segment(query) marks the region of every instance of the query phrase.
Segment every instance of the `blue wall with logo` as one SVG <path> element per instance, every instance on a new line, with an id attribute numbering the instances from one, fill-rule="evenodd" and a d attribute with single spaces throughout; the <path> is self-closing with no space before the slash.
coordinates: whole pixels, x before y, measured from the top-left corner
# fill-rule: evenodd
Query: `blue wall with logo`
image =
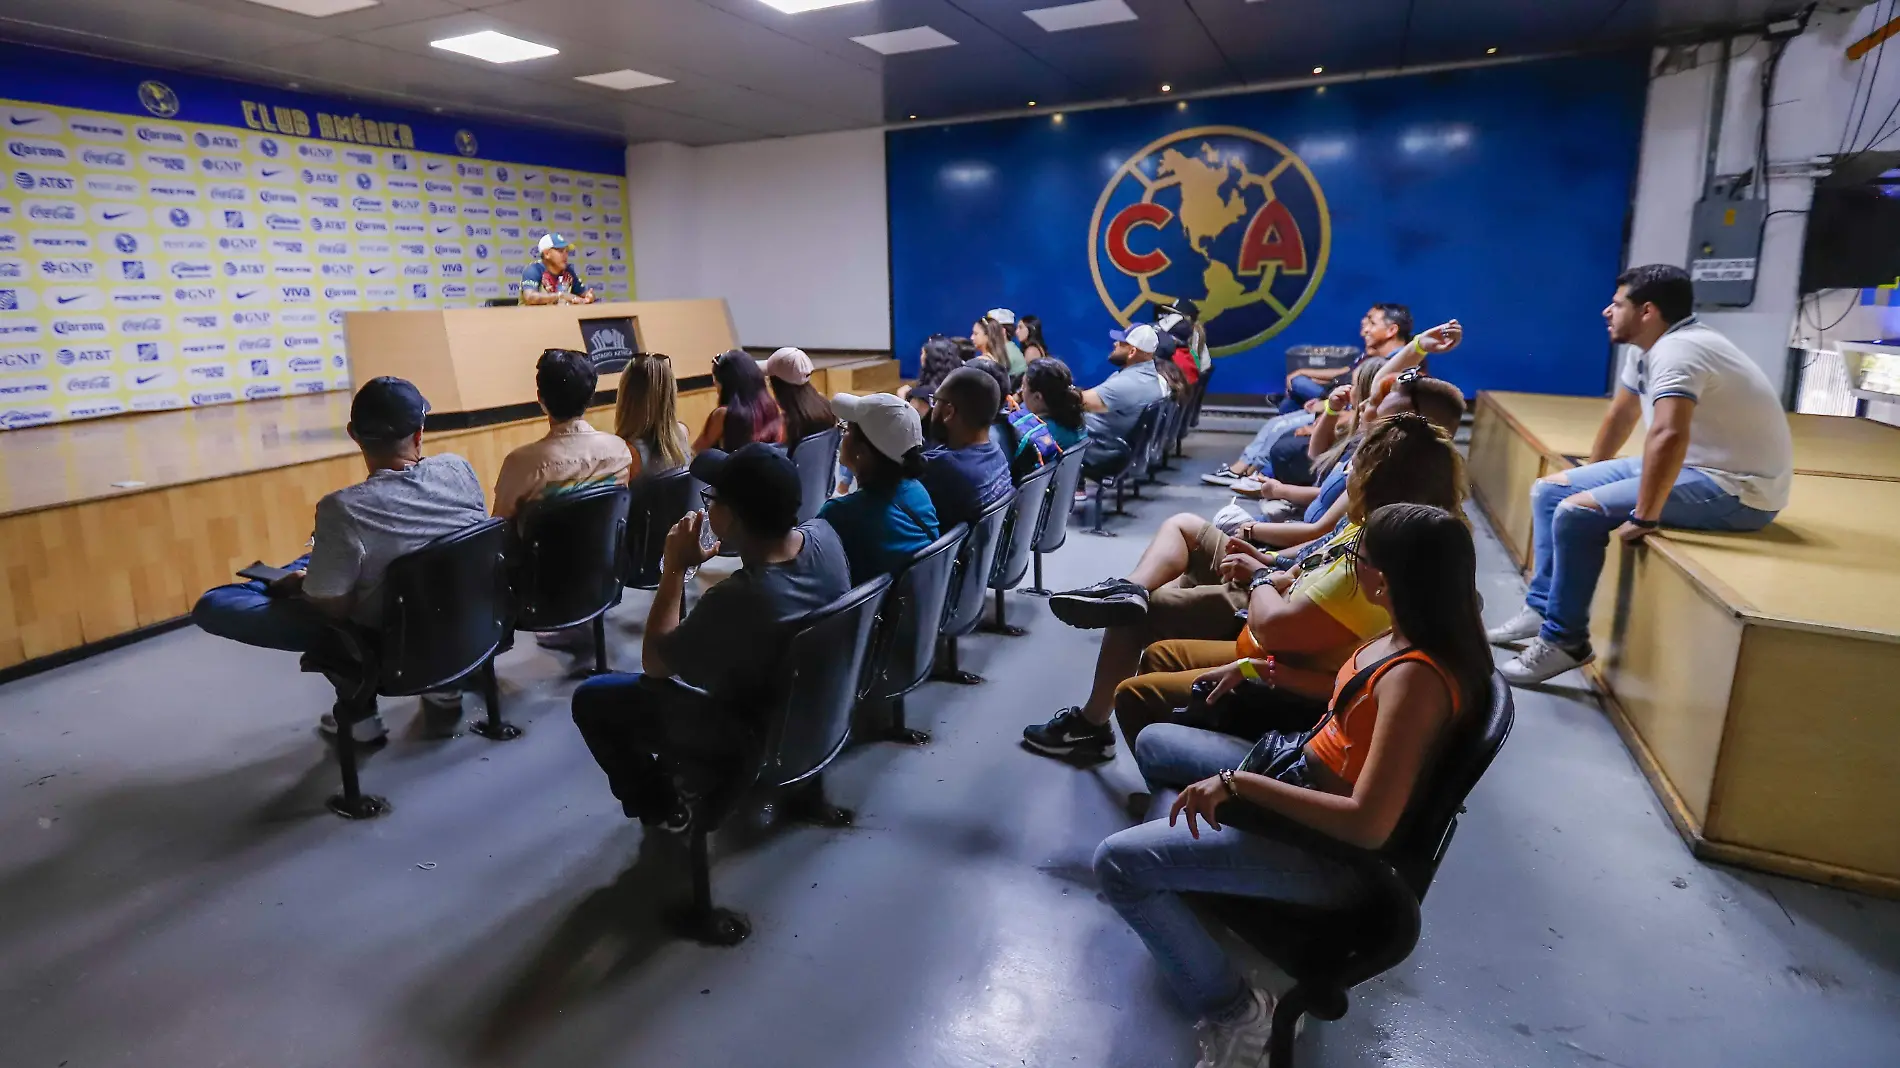
<path id="1" fill-rule="evenodd" d="M 919 345 L 932 331 L 963 335 L 981 312 L 998 305 L 1041 316 L 1052 352 L 1068 361 L 1084 386 L 1105 377 L 1114 307 L 1142 322 L 1150 319 L 1139 274 L 1152 271 L 1146 292 L 1224 306 L 1207 328 L 1221 356 L 1216 391 L 1263 393 L 1281 389 L 1285 349 L 1300 344 L 1358 344 L 1358 319 L 1372 302 L 1409 303 L 1421 328 L 1455 316 L 1467 326 L 1464 346 L 1432 367 L 1471 395 L 1481 389 L 1603 394 L 1611 355 L 1599 314 L 1621 264 L 1646 88 L 1645 58 L 1641 54 L 1555 60 L 1270 92 L 892 132 L 887 137 L 894 347 L 913 373 Z"/>

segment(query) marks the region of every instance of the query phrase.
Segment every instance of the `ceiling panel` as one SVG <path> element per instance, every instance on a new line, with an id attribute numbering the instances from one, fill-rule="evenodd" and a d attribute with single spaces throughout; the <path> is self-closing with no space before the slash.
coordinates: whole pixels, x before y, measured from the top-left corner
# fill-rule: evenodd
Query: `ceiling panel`
<path id="1" fill-rule="evenodd" d="M 238 0 L 0 0 L 0 36 L 153 63 L 470 114 L 596 130 L 635 141 L 661 139 L 699 144 L 995 112 L 1154 96 L 1164 81 L 1181 93 L 1308 77 L 1316 65 L 1333 74 L 1480 59 L 1490 46 L 1509 56 L 1654 40 L 1663 35 L 1731 28 L 1804 7 L 1803 0 L 1184 0 L 1127 0 L 1138 20 L 1049 34 L 1021 13 L 1052 0 L 879 0 L 788 16 L 756 0 L 391 0 L 348 14 L 316 20 Z M 501 66 L 432 49 L 429 40 L 494 28 L 561 49 L 558 56 Z M 929 25 L 959 42 L 953 47 L 883 57 L 851 41 L 851 37 Z M 629 67 L 674 80 L 674 84 L 622 93 L 577 83 L 575 76 Z"/>

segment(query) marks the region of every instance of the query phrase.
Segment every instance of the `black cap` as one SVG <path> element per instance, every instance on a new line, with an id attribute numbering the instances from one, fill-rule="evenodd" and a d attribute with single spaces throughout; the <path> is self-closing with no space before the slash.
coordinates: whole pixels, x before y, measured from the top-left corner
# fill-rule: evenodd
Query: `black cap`
<path id="1" fill-rule="evenodd" d="M 1200 309 L 1194 300 L 1186 298 L 1181 298 L 1166 306 L 1167 310 L 1171 310 L 1182 315 L 1190 321 L 1198 321 L 1200 314 Z"/>
<path id="2" fill-rule="evenodd" d="M 350 428 L 359 442 L 390 443 L 409 437 L 421 429 L 430 406 L 414 385 L 408 381 L 394 376 L 382 376 L 371 380 L 358 389 L 351 406 Z"/>
<path id="3" fill-rule="evenodd" d="M 690 470 L 693 477 L 713 488 L 721 502 L 734 512 L 750 533 L 764 537 L 782 536 L 797 525 L 802 492 L 797 470 L 785 453 L 767 444 L 754 442 L 731 453 L 713 449 L 702 452 L 691 461 Z"/>

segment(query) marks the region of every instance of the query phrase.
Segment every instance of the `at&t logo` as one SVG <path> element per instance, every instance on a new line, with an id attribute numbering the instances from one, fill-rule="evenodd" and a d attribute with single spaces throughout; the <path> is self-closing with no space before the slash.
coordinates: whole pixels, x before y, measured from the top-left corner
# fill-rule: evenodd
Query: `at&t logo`
<path id="1" fill-rule="evenodd" d="M 1199 304 L 1210 350 L 1217 357 L 1249 349 L 1276 335 L 1299 316 L 1318 288 L 1330 253 L 1330 215 L 1318 180 L 1297 156 L 1274 139 L 1241 127 L 1213 126 L 1186 130 L 1151 142 L 1119 168 L 1099 197 L 1089 231 L 1091 271 L 1102 303 L 1125 326 L 1148 304 L 1191 298 Z"/>

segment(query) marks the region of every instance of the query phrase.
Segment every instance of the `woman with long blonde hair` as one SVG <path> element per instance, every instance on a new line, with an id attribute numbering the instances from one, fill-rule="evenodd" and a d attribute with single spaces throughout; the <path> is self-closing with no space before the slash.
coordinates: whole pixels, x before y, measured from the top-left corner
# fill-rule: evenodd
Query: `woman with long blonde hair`
<path id="1" fill-rule="evenodd" d="M 631 477 L 661 473 L 685 465 L 690 459 L 688 448 L 689 432 L 686 426 L 677 420 L 677 384 L 668 355 L 640 353 L 634 355 L 622 373 L 616 405 L 614 433 L 626 441 L 633 455 Z"/>

